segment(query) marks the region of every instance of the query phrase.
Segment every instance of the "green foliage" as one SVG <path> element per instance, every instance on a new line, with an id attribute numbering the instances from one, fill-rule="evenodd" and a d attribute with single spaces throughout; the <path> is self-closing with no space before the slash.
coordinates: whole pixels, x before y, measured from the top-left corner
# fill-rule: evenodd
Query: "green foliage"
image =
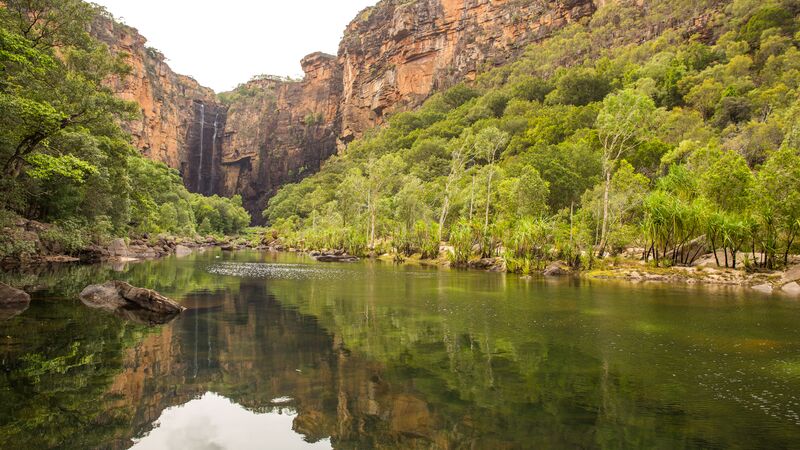
<path id="1" fill-rule="evenodd" d="M 89 243 L 101 243 L 111 235 L 122 236 L 132 232 L 195 235 L 196 225 L 190 194 L 184 189 L 178 172 L 139 157 L 130 144 L 130 137 L 119 124 L 137 117 L 139 106 L 119 99 L 108 80 L 125 78 L 131 72 L 122 55 L 112 55 L 107 46 L 90 37 L 87 31 L 97 14 L 106 14 L 102 9 L 79 0 L 52 0 L 18 1 L 6 1 L 0 11 L 0 165 L 0 210 L 9 210 L 30 219 L 53 223 L 53 227 L 42 233 L 43 245 L 53 251 L 73 253 Z M 211 232 L 237 232 L 248 219 L 239 205 L 220 200 L 208 200 L 222 208 L 220 223 L 212 223 Z M 29 244 L 4 243 L 0 255 L 18 255 L 34 251 Z"/>
<path id="2" fill-rule="evenodd" d="M 558 258 L 576 267 L 594 265 L 594 254 L 615 254 L 632 247 L 644 248 L 641 256 L 658 264 L 684 265 L 717 248 L 721 265 L 741 265 L 741 252 L 748 250 L 748 264 L 772 267 L 797 246 L 798 231 L 796 149 L 800 144 L 800 51 L 796 31 L 796 7 L 782 1 L 739 2 L 717 12 L 708 34 L 717 40 L 700 42 L 681 25 L 642 40 L 642 28 L 663 29 L 663 23 L 688 23 L 712 3 L 660 2 L 650 3 L 647 16 L 634 6 L 617 3 L 600 8 L 590 21 L 572 25 L 530 48 L 519 60 L 479 75 L 473 84 L 461 84 L 431 97 L 420 109 L 393 115 L 388 125 L 352 142 L 345 153 L 329 160 L 318 174 L 280 190 L 264 213 L 271 223 L 290 224 L 295 234 L 324 222 L 327 232 L 352 228 L 369 237 L 370 247 L 389 242 L 401 253 L 420 252 L 417 224 L 438 220 L 456 265 L 466 265 L 472 257 L 497 255 L 502 250 L 510 271 L 531 272 Z"/>
<path id="3" fill-rule="evenodd" d="M 207 233 L 225 235 L 236 235 L 250 224 L 250 217 L 246 210 L 242 207 L 242 199 L 240 195 L 236 195 L 231 199 L 215 195 L 210 197 L 205 197 L 198 194 L 191 194 L 191 206 L 194 213 L 195 220 L 199 221 L 201 225 L 201 229 Z"/>
<path id="4" fill-rule="evenodd" d="M 450 232 L 450 243 L 453 248 L 450 258 L 454 265 L 463 266 L 468 263 L 472 255 L 472 251 L 477 242 L 476 235 L 480 235 L 478 224 L 471 223 L 463 219 L 454 224 Z"/>

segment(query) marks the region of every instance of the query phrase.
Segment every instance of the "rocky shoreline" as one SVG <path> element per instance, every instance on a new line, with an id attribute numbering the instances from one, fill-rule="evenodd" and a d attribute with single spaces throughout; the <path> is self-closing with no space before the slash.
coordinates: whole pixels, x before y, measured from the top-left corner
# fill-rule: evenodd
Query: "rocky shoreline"
<path id="1" fill-rule="evenodd" d="M 0 230 L 15 238 L 27 250 L 13 255 L 0 256 L 0 269 L 12 269 L 16 267 L 41 265 L 55 263 L 76 263 L 91 264 L 103 262 L 126 262 L 161 258 L 170 255 L 185 256 L 197 251 L 217 247 L 230 251 L 248 248 L 259 249 L 267 249 L 267 238 L 263 237 L 255 242 L 243 238 L 210 236 L 190 238 L 161 235 L 157 236 L 142 236 L 112 239 L 103 245 L 95 244 L 86 245 L 74 251 L 69 252 L 61 246 L 53 243 L 48 234 L 52 229 L 52 225 L 31 220 L 21 219 L 12 227 L 7 227 Z"/>
<path id="2" fill-rule="evenodd" d="M 90 245 L 71 255 L 60 254 L 47 247 L 39 234 L 47 230 L 47 225 L 32 221 L 19 225 L 36 251 L 23 258 L 5 258 L 0 261 L 0 269 L 55 263 L 77 263 L 90 264 L 104 262 L 128 262 L 161 258 L 172 255 L 180 257 L 210 248 L 220 247 L 224 252 L 251 249 L 279 252 L 303 253 L 320 262 L 355 262 L 361 259 L 342 250 L 319 249 L 313 250 L 288 247 L 274 234 L 254 235 L 255 239 L 206 237 L 186 238 L 162 236 L 154 237 L 146 236 L 130 239 L 115 238 L 106 246 Z M 583 271 L 574 271 L 564 262 L 552 262 L 536 274 L 548 277 L 565 276 L 577 276 L 588 279 L 610 279 L 641 283 L 676 283 L 739 286 L 767 294 L 778 294 L 800 298 L 800 256 L 793 256 L 787 269 L 783 271 L 748 271 L 740 269 L 722 268 L 708 262 L 714 260 L 712 255 L 705 263 L 689 267 L 654 267 L 632 257 L 611 259 L 599 262 L 600 267 Z M 386 262 L 444 267 L 455 267 L 445 255 L 447 247 L 442 247 L 445 251 L 436 259 L 423 259 L 418 256 L 398 258 L 389 254 L 370 256 Z M 501 257 L 474 259 L 461 268 L 497 272 L 508 272 L 505 260 Z"/>
<path id="3" fill-rule="evenodd" d="M 533 275 L 548 277 L 575 276 L 587 279 L 605 279 L 626 281 L 636 283 L 676 283 L 742 287 L 764 294 L 775 294 L 800 298 L 800 256 L 793 255 L 786 270 L 761 270 L 750 272 L 745 270 L 712 266 L 708 261 L 714 260 L 712 255 L 705 258 L 706 263 L 688 267 L 679 266 L 666 268 L 650 266 L 640 259 L 626 258 L 612 262 L 600 261 L 602 267 L 588 270 L 576 271 L 563 261 L 554 261 Z M 449 259 L 442 255 L 436 259 L 422 259 L 417 255 L 405 258 L 398 258 L 389 254 L 372 257 L 388 263 L 458 268 L 494 272 L 508 272 L 505 260 L 501 257 L 475 259 L 463 266 L 454 266 Z M 325 259 L 327 255 L 337 255 L 326 260 L 332 261 L 349 260 L 358 260 L 341 251 L 317 250 L 306 251 L 293 248 L 286 248 L 273 241 L 266 247 L 272 251 L 284 251 L 307 254 L 316 260 Z M 524 279 L 533 279 L 532 275 L 521 275 Z"/>
<path id="4" fill-rule="evenodd" d="M 739 269 L 711 267 L 688 267 L 654 268 L 629 262 L 623 266 L 585 272 L 583 276 L 590 279 L 615 279 L 639 283 L 649 282 L 699 284 L 746 287 L 756 292 L 767 294 L 780 294 L 800 298 L 800 264 L 791 265 L 788 269 L 783 271 L 749 272 Z"/>

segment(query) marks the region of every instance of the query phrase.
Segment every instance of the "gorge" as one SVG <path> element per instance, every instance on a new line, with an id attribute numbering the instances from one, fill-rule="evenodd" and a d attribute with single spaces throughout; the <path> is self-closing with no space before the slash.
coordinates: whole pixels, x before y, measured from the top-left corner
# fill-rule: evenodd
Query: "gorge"
<path id="1" fill-rule="evenodd" d="M 513 59 L 526 45 L 543 39 L 572 22 L 591 16 L 600 4 L 595 0 L 569 0 L 521 2 L 517 0 L 384 0 L 360 13 L 346 28 L 336 56 L 316 52 L 302 59 L 303 80 L 266 76 L 257 77 L 227 95 L 219 96 L 193 79 L 173 72 L 162 54 L 146 45 L 146 39 L 134 29 L 104 15 L 95 20 L 91 32 L 115 53 L 126 55 L 131 72 L 127 78 L 112 80 L 119 97 L 137 102 L 141 108 L 140 118 L 125 125 L 142 155 L 179 170 L 187 188 L 194 192 L 227 196 L 241 194 L 244 205 L 258 222 L 269 198 L 282 186 L 319 170 L 322 162 L 373 127 L 384 123 L 390 114 L 418 106 L 433 93 L 465 80 L 473 80 L 479 72 Z"/>

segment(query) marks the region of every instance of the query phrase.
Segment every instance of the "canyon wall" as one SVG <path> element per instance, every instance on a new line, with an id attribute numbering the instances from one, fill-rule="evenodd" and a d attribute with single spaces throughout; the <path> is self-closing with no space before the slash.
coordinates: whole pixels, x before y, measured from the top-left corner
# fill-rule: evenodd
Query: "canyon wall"
<path id="1" fill-rule="evenodd" d="M 179 170 L 188 189 L 205 194 L 242 195 L 244 204 L 258 222 L 268 200 L 282 185 L 299 180 L 317 171 L 322 162 L 372 127 L 383 123 L 388 114 L 420 105 L 431 94 L 463 80 L 473 79 L 477 73 L 510 60 L 528 44 L 546 38 L 563 26 L 595 13 L 594 0 L 383 0 L 361 12 L 347 27 L 337 56 L 315 53 L 301 60 L 305 76 L 301 81 L 261 76 L 220 97 L 190 78 L 173 73 L 160 53 L 147 47 L 145 39 L 134 29 L 101 16 L 91 31 L 115 52 L 126 54 L 133 73 L 124 80 L 112 80 L 121 97 L 140 103 L 143 117 L 127 125 L 135 145 L 144 155 Z"/>
<path id="2" fill-rule="evenodd" d="M 567 24 L 591 15 L 596 9 L 592 0 L 383 0 L 374 7 L 364 10 L 347 28 L 339 50 L 339 61 L 343 68 L 342 141 L 346 143 L 382 121 L 390 113 L 419 105 L 433 92 L 461 81 L 474 79 L 478 72 L 508 62 L 528 44 L 544 39 Z"/>
<path id="3" fill-rule="evenodd" d="M 92 25 L 91 34 L 108 45 L 112 53 L 124 55 L 131 73 L 123 79 L 114 79 L 109 82 L 121 98 L 139 103 L 141 110 L 140 118 L 124 125 L 131 134 L 134 146 L 146 157 L 163 162 L 176 170 L 190 166 L 188 132 L 196 119 L 195 102 L 214 104 L 216 96 L 213 90 L 202 86 L 190 77 L 177 74 L 168 66 L 162 54 L 146 45 L 146 40 L 136 29 L 119 23 L 104 15 L 99 15 Z"/>
<path id="4" fill-rule="evenodd" d="M 317 52 L 304 58 L 301 64 L 306 76 L 302 81 L 288 81 L 273 77 L 264 77 L 252 81 L 237 89 L 230 101 L 221 163 L 223 169 L 217 192 L 228 196 L 241 193 L 246 208 L 258 219 L 268 200 L 283 184 L 297 181 L 319 170 L 321 163 L 335 152 L 340 123 L 338 109 L 341 96 L 341 71 L 334 56 Z"/>

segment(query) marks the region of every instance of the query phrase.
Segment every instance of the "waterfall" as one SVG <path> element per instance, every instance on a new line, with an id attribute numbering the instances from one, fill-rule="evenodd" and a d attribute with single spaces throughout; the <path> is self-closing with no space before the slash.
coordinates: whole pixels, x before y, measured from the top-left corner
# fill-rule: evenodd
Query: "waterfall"
<path id="1" fill-rule="evenodd" d="M 196 186 L 198 192 L 201 192 L 201 181 L 203 164 L 204 144 L 204 133 L 205 111 L 205 105 L 202 103 L 200 103 L 200 128 L 199 163 L 197 171 L 197 181 Z"/>
<path id="2" fill-rule="evenodd" d="M 215 158 L 217 158 L 216 153 L 217 144 L 218 128 L 219 108 L 215 112 L 214 125 L 212 142 L 211 165 L 211 182 L 213 188 L 213 181 L 215 177 Z M 210 194 L 213 189 L 209 189 L 208 193 Z"/>

